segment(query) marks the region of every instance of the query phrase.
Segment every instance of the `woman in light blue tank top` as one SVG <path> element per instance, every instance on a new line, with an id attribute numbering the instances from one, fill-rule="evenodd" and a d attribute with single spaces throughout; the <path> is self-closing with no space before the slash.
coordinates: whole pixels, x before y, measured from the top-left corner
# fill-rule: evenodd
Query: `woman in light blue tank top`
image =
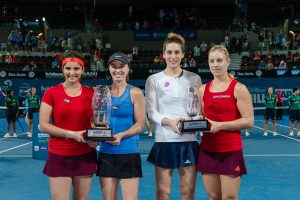
<path id="1" fill-rule="evenodd" d="M 138 190 L 139 178 L 142 177 L 142 173 L 141 160 L 138 148 L 139 134 L 143 129 L 145 121 L 145 103 L 144 96 L 141 89 L 128 84 L 129 60 L 127 56 L 121 52 L 117 52 L 112 55 L 108 61 L 110 74 L 113 82 L 110 89 L 112 100 L 112 107 L 110 119 L 110 127 L 113 131 L 115 141 L 101 142 L 100 152 L 98 160 L 98 172 L 97 174 L 99 177 L 103 196 L 105 200 L 114 199 L 118 199 L 118 185 L 121 184 L 123 199 L 130 199 L 134 200 L 138 198 Z"/>

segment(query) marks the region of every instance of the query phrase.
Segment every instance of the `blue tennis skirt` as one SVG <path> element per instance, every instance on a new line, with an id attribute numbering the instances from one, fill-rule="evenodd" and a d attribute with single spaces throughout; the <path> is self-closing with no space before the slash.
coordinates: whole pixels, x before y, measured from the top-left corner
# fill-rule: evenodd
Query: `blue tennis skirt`
<path id="1" fill-rule="evenodd" d="M 197 165 L 198 154 L 199 150 L 199 146 L 198 142 L 194 141 L 190 141 L 192 142 L 155 142 L 147 159 L 147 161 L 155 165 L 156 166 L 163 168 L 173 169 L 177 168 L 193 166 Z"/>

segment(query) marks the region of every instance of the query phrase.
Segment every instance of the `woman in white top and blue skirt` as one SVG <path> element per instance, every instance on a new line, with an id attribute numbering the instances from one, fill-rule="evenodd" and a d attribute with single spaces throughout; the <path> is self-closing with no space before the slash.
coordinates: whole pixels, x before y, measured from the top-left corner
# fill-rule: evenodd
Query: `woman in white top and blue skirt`
<path id="1" fill-rule="evenodd" d="M 167 66 L 164 71 L 152 75 L 147 79 L 145 91 L 146 93 L 146 105 L 148 114 L 155 127 L 155 141 L 147 160 L 151 163 L 155 165 L 156 185 L 156 199 L 170 199 L 172 176 L 174 169 L 178 169 L 180 180 L 181 199 L 186 200 L 193 200 L 196 180 L 196 167 L 199 148 L 196 138 L 196 132 L 182 133 L 178 127 L 179 122 L 188 117 L 185 106 L 187 95 L 188 86 L 192 86 L 198 88 L 201 84 L 201 79 L 199 75 L 182 69 L 180 65 L 181 61 L 184 57 L 185 47 L 185 41 L 183 37 L 177 34 L 169 33 L 164 42 L 163 49 L 163 56 Z"/>

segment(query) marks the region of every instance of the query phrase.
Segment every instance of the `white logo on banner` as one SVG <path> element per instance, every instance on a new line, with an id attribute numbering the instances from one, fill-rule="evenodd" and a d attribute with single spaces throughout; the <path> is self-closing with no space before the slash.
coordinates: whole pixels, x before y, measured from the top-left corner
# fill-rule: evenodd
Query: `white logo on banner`
<path id="1" fill-rule="evenodd" d="M 7 75 L 8 74 L 4 71 L 2 71 L 1 70 L 0 75 L 1 78 L 5 78 Z"/>
<path id="2" fill-rule="evenodd" d="M 256 74 L 259 78 L 262 74 L 262 71 L 261 70 L 257 70 L 256 73 Z"/>
<path id="3" fill-rule="evenodd" d="M 32 71 L 28 73 L 28 77 L 31 78 L 33 78 L 35 75 L 36 74 Z"/>

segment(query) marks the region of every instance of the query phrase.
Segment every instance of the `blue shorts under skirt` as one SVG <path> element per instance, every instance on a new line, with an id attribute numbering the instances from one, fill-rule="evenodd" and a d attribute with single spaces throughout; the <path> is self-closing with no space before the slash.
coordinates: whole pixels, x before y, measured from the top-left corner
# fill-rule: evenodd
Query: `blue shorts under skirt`
<path id="1" fill-rule="evenodd" d="M 155 142 L 147 159 L 147 161 L 155 165 L 156 166 L 163 168 L 173 169 L 177 168 L 193 166 L 197 165 L 198 154 L 199 150 L 199 145 L 196 141 L 192 141 L 190 142 Z"/>

